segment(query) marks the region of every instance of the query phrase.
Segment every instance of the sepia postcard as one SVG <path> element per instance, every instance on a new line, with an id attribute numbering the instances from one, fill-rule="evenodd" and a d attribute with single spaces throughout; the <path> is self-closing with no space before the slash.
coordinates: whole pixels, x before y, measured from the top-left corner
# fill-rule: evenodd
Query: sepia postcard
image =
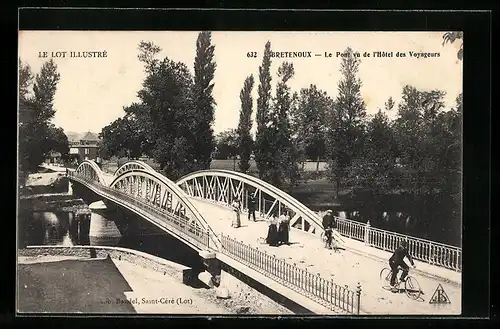
<path id="1" fill-rule="evenodd" d="M 19 32 L 17 279 L 16 309 L 19 315 L 38 313 L 95 314 L 288 315 L 460 315 L 462 311 L 462 109 L 463 34 L 459 32 L 131 31 L 23 31 Z"/>

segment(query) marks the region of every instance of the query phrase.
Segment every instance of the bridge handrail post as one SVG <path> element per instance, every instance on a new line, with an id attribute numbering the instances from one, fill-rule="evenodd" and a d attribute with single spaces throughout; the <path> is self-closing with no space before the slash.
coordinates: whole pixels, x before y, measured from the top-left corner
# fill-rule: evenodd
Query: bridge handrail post
<path id="1" fill-rule="evenodd" d="M 361 291 L 361 289 L 362 291 L 360 282 L 357 283 L 356 294 L 357 301 L 356 304 L 356 314 L 360 315 L 360 307 Z"/>

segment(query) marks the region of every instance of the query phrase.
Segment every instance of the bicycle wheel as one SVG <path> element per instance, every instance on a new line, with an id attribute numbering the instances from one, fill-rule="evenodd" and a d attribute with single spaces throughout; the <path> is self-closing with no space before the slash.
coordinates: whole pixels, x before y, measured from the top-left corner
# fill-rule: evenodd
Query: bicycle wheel
<path id="1" fill-rule="evenodd" d="M 384 286 L 385 285 L 390 285 L 390 279 L 392 274 L 392 270 L 388 268 L 383 268 L 380 273 L 380 278 Z"/>
<path id="2" fill-rule="evenodd" d="M 420 297 L 422 293 L 421 288 L 418 282 L 414 277 L 408 276 L 405 281 L 405 291 L 407 295 L 410 299 L 416 300 Z"/>

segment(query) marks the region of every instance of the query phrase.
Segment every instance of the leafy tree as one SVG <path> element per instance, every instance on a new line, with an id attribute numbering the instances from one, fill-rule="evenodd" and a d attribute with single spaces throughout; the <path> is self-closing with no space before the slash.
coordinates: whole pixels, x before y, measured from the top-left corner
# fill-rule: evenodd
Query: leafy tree
<path id="1" fill-rule="evenodd" d="M 52 124 L 49 124 L 49 137 L 47 141 L 48 145 L 48 149 L 55 152 L 60 152 L 62 160 L 67 160 L 69 156 L 69 144 L 68 139 L 63 129 Z"/>
<path id="2" fill-rule="evenodd" d="M 385 105 L 385 111 L 389 112 L 392 111 L 395 105 L 395 102 L 394 102 L 392 97 L 389 97 L 387 101 L 386 101 L 384 105 Z"/>
<path id="3" fill-rule="evenodd" d="M 406 85 L 403 89 L 403 99 L 398 108 L 398 114 L 394 125 L 396 137 L 398 144 L 398 157 L 402 166 L 408 176 L 407 182 L 411 185 L 407 187 L 414 193 L 420 194 L 425 191 L 429 192 L 433 189 L 433 185 L 427 184 L 426 178 L 430 174 L 439 172 L 440 154 L 439 148 L 442 148 L 442 138 L 440 130 L 439 113 L 444 106 L 444 92 L 438 90 L 428 91 L 420 91 L 413 87 Z"/>
<path id="4" fill-rule="evenodd" d="M 139 61 L 143 63 L 146 73 L 151 74 L 157 66 L 160 61 L 154 57 L 161 52 L 161 48 L 153 43 L 154 42 L 141 41 L 138 46 L 139 53 L 138 56 Z"/>
<path id="5" fill-rule="evenodd" d="M 51 59 L 42 66 L 40 73 L 36 75 L 33 87 L 34 97 L 34 102 L 38 109 L 37 118 L 40 122 L 46 123 L 53 118 L 55 111 L 53 107 L 53 103 L 58 83 L 60 79 L 60 75 L 57 70 L 57 66 L 53 60 Z"/>
<path id="6" fill-rule="evenodd" d="M 357 188 L 364 188 L 369 187 L 374 194 L 378 196 L 390 193 L 391 189 L 391 178 L 396 165 L 395 158 L 395 144 L 393 132 L 390 122 L 386 114 L 379 109 L 368 124 L 367 131 L 364 142 L 364 148 L 363 157 L 356 158 L 353 162 L 353 169 L 349 172 L 350 186 Z"/>
<path id="7" fill-rule="evenodd" d="M 139 103 L 133 103 L 129 106 L 124 107 L 125 114 L 124 118 L 129 132 L 130 143 L 129 147 L 132 153 L 137 154 L 138 157 L 144 154 L 150 156 L 152 147 L 152 140 L 150 134 L 151 121 L 147 110 L 143 104 Z"/>
<path id="8" fill-rule="evenodd" d="M 53 106 L 53 102 L 60 76 L 57 70 L 56 64 L 51 60 L 42 65 L 41 72 L 35 75 L 33 85 L 33 96 L 29 96 L 29 87 L 32 75 L 31 70 L 28 65 L 20 64 L 20 86 L 19 147 L 20 171 L 21 175 L 32 172 L 36 172 L 39 166 L 45 159 L 54 146 L 59 144 L 54 142 L 53 137 L 57 138 L 60 143 L 60 136 L 58 132 L 54 134 L 54 129 L 50 122 L 56 112 Z"/>
<path id="9" fill-rule="evenodd" d="M 354 56 L 354 52 L 351 48 L 347 48 L 341 62 L 341 67 L 340 71 L 343 77 L 338 84 L 338 94 L 333 109 L 329 116 L 329 124 L 327 138 L 327 149 L 329 161 L 329 176 L 331 180 L 335 182 L 335 188 L 337 198 L 342 184 L 348 174 L 348 169 L 356 157 L 362 157 L 363 138 L 365 127 L 364 122 L 366 115 L 366 111 L 364 102 L 361 96 L 361 82 L 357 75 L 360 63 L 360 59 Z"/>
<path id="10" fill-rule="evenodd" d="M 302 149 L 306 157 L 309 159 L 317 161 L 317 172 L 319 169 L 319 162 L 321 158 L 324 158 L 326 150 L 325 140 L 326 136 L 326 131 L 325 122 L 326 116 L 333 102 L 324 91 L 320 90 L 314 85 L 310 85 L 309 88 L 305 88 L 301 89 L 297 108 L 294 114 L 294 130 L 295 130 Z"/>
<path id="11" fill-rule="evenodd" d="M 265 46 L 262 63 L 259 69 L 259 80 L 256 117 L 257 125 L 257 129 L 255 143 L 255 159 L 259 173 L 259 177 L 263 179 L 267 178 L 267 173 L 270 167 L 271 157 L 270 151 L 272 146 L 270 132 L 267 128 L 270 121 L 269 119 L 269 115 L 271 104 L 271 83 L 272 79 L 270 71 L 271 61 L 271 43 L 268 41 Z"/>
<path id="12" fill-rule="evenodd" d="M 290 117 L 293 105 L 293 100 L 290 89 L 287 83 L 294 75 L 294 68 L 292 63 L 285 62 L 278 68 L 278 74 L 279 80 L 276 87 L 276 96 L 274 100 L 274 107 L 271 113 L 271 124 L 268 128 L 272 135 L 271 143 L 272 147 L 268 151 L 271 155 L 271 165 L 268 169 L 270 183 L 278 187 L 282 186 L 287 180 L 291 186 L 297 183 L 299 177 L 299 173 L 297 165 L 298 153 L 293 144 L 291 134 Z"/>
<path id="13" fill-rule="evenodd" d="M 26 101 L 29 95 L 30 90 L 29 89 L 31 86 L 33 82 L 34 77 L 30 67 L 28 63 L 23 63 L 20 58 L 19 60 L 19 96 L 21 100 Z"/>
<path id="14" fill-rule="evenodd" d="M 196 128 L 199 123 L 193 101 L 193 78 L 185 64 L 165 58 L 161 61 L 152 60 L 146 71 L 147 75 L 143 83 L 143 88 L 139 91 L 138 95 L 141 100 L 143 108 L 148 114 L 149 130 L 149 135 L 151 143 L 149 152 L 167 176 L 174 180 L 185 174 L 199 168 L 196 157 Z"/>
<path id="15" fill-rule="evenodd" d="M 240 157 L 239 166 L 240 172 L 247 172 L 250 167 L 249 161 L 253 146 L 253 140 L 251 135 L 252 121 L 252 97 L 251 93 L 254 85 L 254 79 L 253 75 L 251 75 L 245 79 L 243 88 L 240 93 L 241 108 L 237 133 L 238 135 L 238 142 Z"/>
<path id="16" fill-rule="evenodd" d="M 215 138 L 215 159 L 227 159 L 236 157 L 239 153 L 239 138 L 237 130 L 229 129 L 219 133 Z"/>
<path id="17" fill-rule="evenodd" d="M 99 135 L 101 142 L 100 152 L 104 157 L 108 158 L 112 156 L 134 158 L 140 157 L 143 153 L 143 141 L 142 136 L 139 135 L 140 131 L 136 123 L 127 116 L 123 118 L 118 118 L 110 124 L 104 127 Z"/>
<path id="18" fill-rule="evenodd" d="M 459 51 L 457 53 L 457 57 L 459 60 L 463 60 L 463 32 L 447 32 L 443 34 L 443 41 L 442 45 L 444 46 L 447 42 L 452 44 L 457 40 L 462 40 Z"/>
<path id="19" fill-rule="evenodd" d="M 214 119 L 214 105 L 216 105 L 212 94 L 214 86 L 213 82 L 216 65 L 214 58 L 214 54 L 215 46 L 211 44 L 211 32 L 200 32 L 196 44 L 197 51 L 194 63 L 194 107 L 196 117 L 195 151 L 196 161 L 198 169 L 210 169 L 211 156 L 213 149 L 213 133 L 212 126 Z"/>

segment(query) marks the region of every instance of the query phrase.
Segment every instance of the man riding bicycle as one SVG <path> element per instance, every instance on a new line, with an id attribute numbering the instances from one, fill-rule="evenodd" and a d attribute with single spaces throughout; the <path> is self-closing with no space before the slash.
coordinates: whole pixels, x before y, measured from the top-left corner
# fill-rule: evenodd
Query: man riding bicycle
<path id="1" fill-rule="evenodd" d="M 332 249 L 332 238 L 333 230 L 336 229 L 336 224 L 335 219 L 334 219 L 332 214 L 332 210 L 328 210 L 323 218 L 322 224 L 325 231 L 326 240 L 326 244 L 325 247 L 329 249 Z"/>
<path id="2" fill-rule="evenodd" d="M 398 271 L 398 267 L 401 267 L 403 270 L 400 280 L 403 282 L 408 274 L 409 268 L 407 264 L 405 263 L 404 258 L 408 258 L 413 268 L 417 268 L 413 260 L 407 249 L 408 245 L 407 241 L 402 241 L 400 245 L 394 252 L 392 256 L 390 257 L 389 262 L 392 271 L 392 275 L 390 281 L 391 286 L 396 286 L 396 279 Z"/>

